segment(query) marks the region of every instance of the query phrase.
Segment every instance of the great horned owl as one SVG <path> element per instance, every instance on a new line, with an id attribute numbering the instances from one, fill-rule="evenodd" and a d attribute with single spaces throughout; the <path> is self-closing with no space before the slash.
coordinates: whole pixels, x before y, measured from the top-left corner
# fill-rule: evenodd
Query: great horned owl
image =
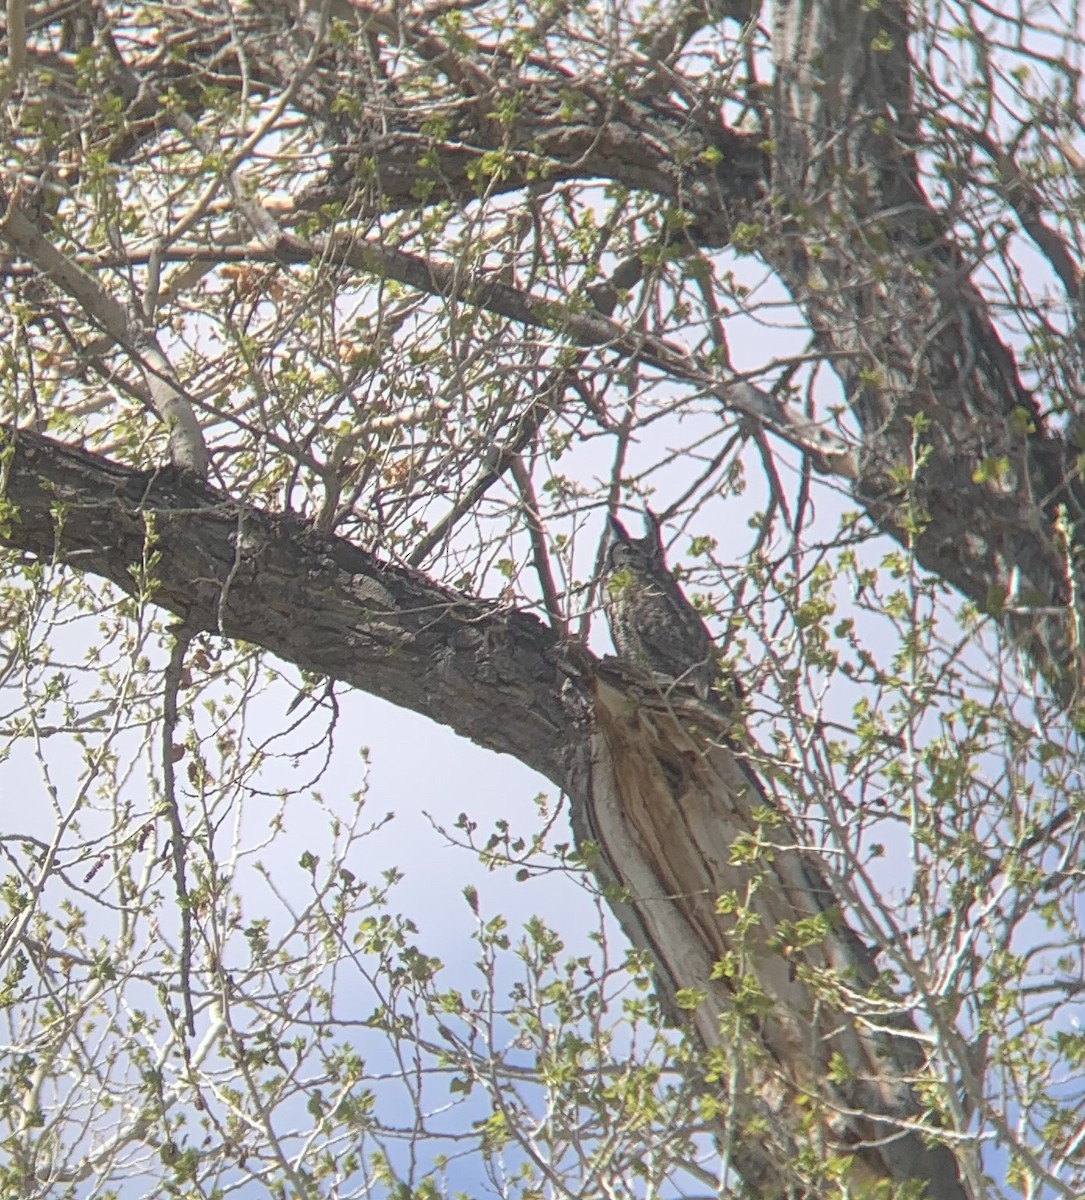
<path id="1" fill-rule="evenodd" d="M 618 656 L 679 684 L 691 687 L 700 698 L 707 700 L 720 675 L 716 648 L 707 626 L 685 596 L 666 566 L 659 522 L 649 510 L 645 511 L 646 536 L 634 539 L 617 519 L 609 517 L 610 542 L 607 554 L 607 576 L 604 589 L 604 606 Z"/>

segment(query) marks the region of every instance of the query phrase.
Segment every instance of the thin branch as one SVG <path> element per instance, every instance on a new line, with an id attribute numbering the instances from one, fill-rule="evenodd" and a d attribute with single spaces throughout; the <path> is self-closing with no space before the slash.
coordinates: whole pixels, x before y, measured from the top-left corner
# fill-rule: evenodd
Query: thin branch
<path id="1" fill-rule="evenodd" d="M 1001 149 L 983 129 L 961 130 L 964 135 L 973 139 L 989 157 L 995 167 L 998 181 L 997 192 L 1016 214 L 1021 226 L 1047 260 L 1062 283 L 1070 299 L 1076 302 L 1082 299 L 1083 272 L 1080 264 L 1075 261 L 1064 239 L 1042 219 L 1043 205 L 1034 188 L 1030 187 L 1024 175 L 1011 154 Z"/>
<path id="2" fill-rule="evenodd" d="M 560 304 L 478 275 L 468 275 L 455 266 L 370 241 L 360 243 L 346 236 L 306 240 L 284 232 L 272 250 L 260 241 L 212 253 L 201 247 L 176 257 L 203 259 L 220 255 L 222 261 L 279 262 L 287 266 L 321 259 L 382 276 L 439 297 L 456 299 L 529 326 L 564 334 L 581 346 L 602 346 L 696 386 L 715 396 L 723 406 L 755 420 L 805 454 L 819 472 L 853 480 L 859 473 L 853 445 L 798 409 L 734 373 L 724 378 L 718 370 L 706 366 L 682 347 L 666 339 L 628 330 L 602 314 L 577 313 Z"/>
<path id="3" fill-rule="evenodd" d="M 463 517 L 473 510 L 480 499 L 504 474 L 535 436 L 547 414 L 555 410 L 547 398 L 559 394 L 567 382 L 568 371 L 560 371 L 553 376 L 551 386 L 533 401 L 520 418 L 511 436 L 505 444 L 493 447 L 483 460 L 484 468 L 461 496 L 454 506 L 418 540 L 406 561 L 410 567 L 419 567 L 437 547 L 444 543 Z"/>
<path id="4" fill-rule="evenodd" d="M 195 1022 L 190 983 L 192 947 L 192 905 L 186 882 L 185 861 L 187 841 L 177 802 L 175 768 L 175 757 L 179 748 L 176 738 L 178 722 L 178 693 L 181 687 L 185 657 L 193 632 L 185 625 L 174 627 L 170 657 L 163 676 L 162 768 L 165 813 L 171 829 L 171 854 L 181 928 L 181 941 L 179 953 L 180 988 L 184 1008 L 185 1026 L 190 1036 L 195 1036 Z"/>
<path id="5" fill-rule="evenodd" d="M 543 595 L 544 603 L 552 626 L 563 640 L 567 635 L 567 625 L 560 606 L 551 568 L 546 543 L 545 527 L 542 520 L 530 475 L 519 456 L 514 456 L 511 465 L 511 472 L 520 492 L 531 542 L 536 573 Z"/>
<path id="6" fill-rule="evenodd" d="M 7 61 L 7 71 L 0 88 L 0 101 L 6 100 L 18 85 L 20 77 L 25 69 L 27 53 L 26 32 L 26 0 L 7 0 L 6 11 L 6 36 L 8 52 Z"/>

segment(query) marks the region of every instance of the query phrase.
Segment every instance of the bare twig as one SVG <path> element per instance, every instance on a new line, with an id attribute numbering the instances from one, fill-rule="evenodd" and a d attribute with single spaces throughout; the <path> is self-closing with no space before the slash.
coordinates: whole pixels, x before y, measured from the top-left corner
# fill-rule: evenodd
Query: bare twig
<path id="1" fill-rule="evenodd" d="M 174 880 L 177 893 L 181 932 L 181 941 L 179 955 L 180 989 L 184 1007 L 185 1025 L 190 1036 L 195 1036 L 195 1022 L 190 983 L 192 944 L 192 923 L 191 898 L 187 889 L 185 869 L 186 838 L 176 796 L 175 757 L 177 750 L 176 734 L 178 723 L 178 693 L 181 688 L 185 656 L 193 634 L 184 624 L 174 628 L 170 658 L 164 673 L 163 686 L 162 761 L 164 812 L 171 827 L 170 841 Z"/>
<path id="2" fill-rule="evenodd" d="M 511 471 L 521 496 L 531 542 L 536 573 L 543 595 L 544 603 L 551 625 L 562 638 L 567 637 L 567 624 L 562 612 L 552 572 L 546 544 L 545 529 L 540 513 L 530 474 L 519 456 L 514 456 L 511 465 Z"/>

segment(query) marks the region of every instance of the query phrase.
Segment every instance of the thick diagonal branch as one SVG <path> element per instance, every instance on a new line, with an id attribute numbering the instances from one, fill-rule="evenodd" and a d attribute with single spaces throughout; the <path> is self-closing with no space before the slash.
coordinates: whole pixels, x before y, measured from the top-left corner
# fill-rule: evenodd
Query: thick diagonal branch
<path id="1" fill-rule="evenodd" d="M 141 371 L 147 387 L 151 406 L 167 428 L 172 464 L 205 479 L 208 469 L 208 455 L 202 431 L 191 405 L 178 384 L 176 373 L 154 336 L 134 327 L 123 306 L 101 287 L 94 278 L 56 248 L 40 231 L 13 196 L 8 198 L 0 224 L 0 233 L 48 278 L 80 305 L 87 320 L 98 326 L 130 355 Z"/>
<path id="2" fill-rule="evenodd" d="M 4 474 L 5 495 L 18 511 L 2 538 L 4 543 L 106 578 L 124 590 L 132 590 L 132 567 L 143 560 L 149 537 L 156 555 L 154 603 L 184 619 L 189 630 L 217 633 L 263 646 L 305 670 L 337 679 L 443 723 L 483 746 L 512 755 L 561 784 L 567 732 L 559 696 L 561 648 L 553 634 L 532 617 L 440 587 L 417 573 L 386 565 L 346 541 L 321 535 L 293 518 L 278 518 L 205 488 L 178 472 L 141 473 L 24 431 L 12 432 Z"/>
<path id="3" fill-rule="evenodd" d="M 711 1053 L 727 1050 L 727 1030 L 741 1029 L 746 1042 L 730 1092 L 729 1128 L 739 1131 L 732 1158 L 746 1179 L 766 1196 L 796 1195 L 794 1165 L 812 1116 L 854 1184 L 924 1179 L 931 1200 L 964 1200 L 952 1155 L 917 1134 L 925 1119 L 911 1085 L 924 1069 L 913 1026 L 881 991 L 870 955 L 843 924 L 814 857 L 797 845 L 782 812 L 776 818 L 755 778 L 720 737 L 690 731 L 704 720 L 704 704 L 686 712 L 620 678 L 616 686 L 587 651 L 563 646 L 553 632 L 530 616 L 458 593 L 290 518 L 276 517 L 198 484 L 179 471 L 137 472 L 33 434 L 9 431 L 1 483 L 12 513 L 0 536 L 4 543 L 132 588 L 133 567 L 151 562 L 153 602 L 184 619 L 186 630 L 218 633 L 261 645 L 307 671 L 327 675 L 430 717 L 484 746 L 509 753 L 544 774 L 569 794 L 579 845 L 593 859 L 632 941 L 655 956 L 662 994 L 673 1002 L 679 989 L 702 989 L 706 998 L 694 1014 L 692 1031 Z M 745 934 L 721 899 L 751 904 L 758 920 Z M 817 938 L 796 929 L 803 921 L 817 923 Z M 831 1193 L 807 1186 L 807 1200 Z M 735 853 L 761 846 L 744 860 Z"/>

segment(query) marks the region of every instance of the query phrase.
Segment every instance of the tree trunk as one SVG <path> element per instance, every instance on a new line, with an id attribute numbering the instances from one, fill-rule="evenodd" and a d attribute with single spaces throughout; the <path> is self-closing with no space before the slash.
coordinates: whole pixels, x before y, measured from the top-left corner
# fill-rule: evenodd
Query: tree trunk
<path id="1" fill-rule="evenodd" d="M 572 791 L 579 842 L 601 847 L 604 877 L 630 900 L 620 913 L 635 944 L 650 948 L 658 964 L 661 989 L 675 1011 L 691 1008 L 691 1025 L 717 1067 L 720 1100 L 730 1106 L 728 1152 L 745 1181 L 765 1196 L 813 1197 L 821 1193 L 808 1180 L 846 1164 L 841 1175 L 857 1191 L 878 1181 L 923 1180 L 930 1200 L 965 1200 L 953 1154 L 913 1132 L 924 1116 L 909 1082 L 922 1076 L 923 1056 L 913 1022 L 879 981 L 871 956 L 842 919 L 817 857 L 802 846 L 785 814 L 767 798 L 751 768 L 733 748 L 727 731 L 696 701 L 677 702 L 621 679 L 616 685 L 605 670 L 592 680 L 593 735 L 589 786 Z M 820 1149 L 812 1172 L 810 1146 Z"/>
<path id="2" fill-rule="evenodd" d="M 897 0 L 872 5 L 852 0 L 782 0 L 775 4 L 772 186 L 785 220 L 763 246 L 766 259 L 785 280 L 842 383 L 864 437 L 857 494 L 877 524 L 914 548 L 919 562 L 1002 622 L 1066 702 L 1077 694 L 1085 661 L 1074 608 L 1082 510 L 1076 479 L 1078 450 L 1046 426 L 1038 402 L 1020 383 L 1014 358 L 992 326 L 984 300 L 970 281 L 971 265 L 946 218 L 929 203 L 915 163 L 921 144 L 913 101 L 907 8 Z"/>

